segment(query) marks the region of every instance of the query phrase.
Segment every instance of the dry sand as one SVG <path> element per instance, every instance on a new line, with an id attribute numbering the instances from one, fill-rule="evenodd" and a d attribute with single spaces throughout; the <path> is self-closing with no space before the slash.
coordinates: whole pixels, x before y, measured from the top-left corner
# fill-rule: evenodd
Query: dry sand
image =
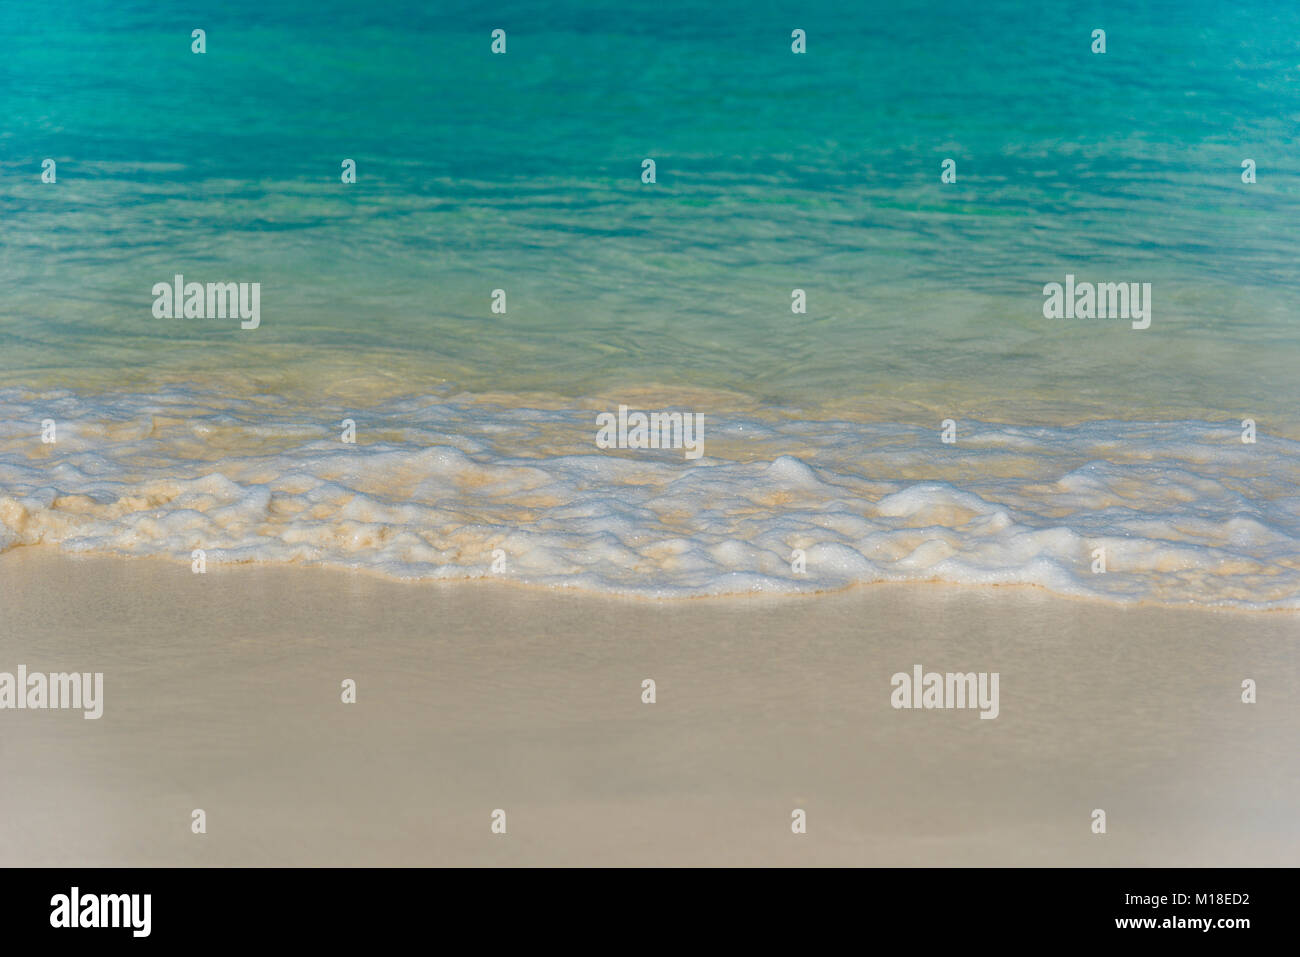
<path id="1" fill-rule="evenodd" d="M 104 672 L 105 715 L 95 722 L 74 711 L 0 711 L 0 865 L 1014 865 L 1300 865 L 1299 614 L 1128 608 L 1057 598 L 1035 589 L 875 586 L 815 598 L 697 600 L 659 603 L 544 591 L 497 583 L 407 584 L 340 570 L 261 566 L 210 567 L 206 576 L 160 560 L 72 557 L 36 547 L 0 554 L 0 670 Z M 1000 672 L 1000 717 L 981 721 L 976 710 L 893 710 L 890 676 L 920 663 L 928 670 Z M 807 810 L 808 834 L 791 834 L 791 809 Z M 1241 703 L 1242 679 L 1258 681 L 1258 704 Z M 1108 833 L 1090 833 L 1092 809 L 1106 809 Z M 342 679 L 357 680 L 357 704 L 340 702 Z M 207 834 L 190 833 L 193 808 L 207 812 Z M 657 704 L 641 703 L 642 679 L 657 681 Z M 491 833 L 490 814 L 505 809 L 507 834 Z"/>

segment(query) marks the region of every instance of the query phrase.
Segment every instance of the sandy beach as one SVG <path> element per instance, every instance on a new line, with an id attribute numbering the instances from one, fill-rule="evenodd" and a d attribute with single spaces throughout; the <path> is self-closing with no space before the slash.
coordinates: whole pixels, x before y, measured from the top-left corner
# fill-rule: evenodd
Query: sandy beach
<path id="1" fill-rule="evenodd" d="M 491 583 L 404 583 L 344 570 L 256 565 L 210 567 L 204 576 L 166 560 L 74 557 L 36 546 L 0 554 L 0 670 L 103 672 L 103 718 L 53 710 L 0 712 L 0 865 L 1300 865 L 1294 784 L 1300 777 L 1296 688 L 1300 615 L 1118 606 L 1056 597 L 1038 589 L 875 584 L 825 596 L 652 602 Z M 1000 673 L 999 717 L 982 721 L 975 710 L 895 710 L 889 677 L 919 665 L 939 671 Z M 1258 682 L 1258 703 L 1242 704 L 1241 681 Z M 807 811 L 807 834 L 791 833 L 793 809 Z M 1106 810 L 1107 833 L 1092 834 L 1090 813 Z M 192 810 L 206 811 L 207 833 L 191 833 Z M 356 681 L 356 704 L 341 702 L 341 682 Z M 507 812 L 506 834 L 491 832 L 493 810 Z M 643 679 L 656 681 L 657 702 L 642 703 Z"/>

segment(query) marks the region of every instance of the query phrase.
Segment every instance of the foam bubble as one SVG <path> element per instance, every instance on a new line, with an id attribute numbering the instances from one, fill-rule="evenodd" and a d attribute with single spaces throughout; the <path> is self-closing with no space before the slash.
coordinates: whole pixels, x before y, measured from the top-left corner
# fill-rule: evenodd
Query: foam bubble
<path id="1" fill-rule="evenodd" d="M 1300 444 L 1271 436 L 1246 446 L 1232 424 L 1098 422 L 1052 429 L 964 423 L 961 442 L 945 446 L 935 431 L 900 425 L 748 418 L 708 412 L 704 458 L 686 461 L 680 450 L 604 451 L 595 448 L 592 411 L 518 408 L 458 398 L 408 398 L 368 410 L 293 408 L 281 400 L 225 397 L 182 390 L 98 397 L 65 392 L 37 395 L 0 389 L 0 549 L 44 542 L 67 550 L 170 557 L 188 563 L 191 550 L 202 548 L 209 562 L 290 562 L 339 565 L 410 579 L 500 578 L 536 584 L 659 597 L 828 590 L 876 580 L 1037 585 L 1062 593 L 1121 601 L 1145 600 L 1249 608 L 1300 607 Z M 334 425 L 347 416 L 357 420 L 357 444 L 341 443 Z M 47 417 L 59 422 L 58 443 L 41 445 L 38 424 Z M 1106 573 L 1093 573 L 1096 550 L 1105 550 Z M 507 557 L 504 572 L 491 571 L 497 549 Z M 795 549 L 804 553 L 803 572 L 794 569 Z"/>

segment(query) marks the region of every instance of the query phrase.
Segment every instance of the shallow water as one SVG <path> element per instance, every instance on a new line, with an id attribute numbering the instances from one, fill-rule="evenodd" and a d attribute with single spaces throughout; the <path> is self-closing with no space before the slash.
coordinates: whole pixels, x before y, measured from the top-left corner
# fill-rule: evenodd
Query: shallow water
<path id="1" fill-rule="evenodd" d="M 822 589 L 881 579 L 1035 583 L 1075 595 L 1264 607 L 1298 602 L 1295 294 L 1299 278 L 1300 10 L 1257 4 L 1168 3 L 1124 15 L 1085 5 L 1024 14 L 1023 4 L 747 5 L 495 5 L 489 16 L 474 6 L 228 3 L 197 20 L 119 1 L 0 13 L 0 223 L 0 542 L 237 560 L 328 561 L 414 577 L 482 576 L 500 547 L 510 576 L 534 582 L 656 595 Z M 705 455 L 596 448 L 595 414 L 623 405 L 704 415 Z M 1121 320 L 1043 318 L 1043 287 L 1071 275 L 1082 281 L 1152 283 L 1150 329 Z M 261 282 L 261 322 L 154 318 L 152 287 L 179 274 L 194 282 Z M 508 55 L 489 54 L 489 30 L 508 30 Z M 808 54 L 790 54 L 792 28 L 808 30 Z M 193 27 L 208 30 L 208 53 L 189 52 Z M 357 160 L 357 184 L 338 182 L 342 158 Z M 1088 52 L 1092 28 L 1107 29 L 1107 53 Z M 356 445 L 338 441 L 343 418 L 357 421 Z M 39 181 L 44 157 L 58 161 L 57 183 Z M 1257 161 L 1258 183 L 1241 183 L 1242 158 Z M 945 157 L 957 159 L 957 183 L 939 182 Z M 658 182 L 641 183 L 642 159 L 656 159 Z M 1242 444 L 1242 419 L 1257 422 L 1259 442 Z M 43 420 L 57 421 L 58 442 L 39 442 Z M 790 312 L 794 288 L 806 291 L 807 314 Z M 957 443 L 939 442 L 942 420 L 955 421 Z M 507 292 L 506 314 L 490 311 L 496 288 Z"/>

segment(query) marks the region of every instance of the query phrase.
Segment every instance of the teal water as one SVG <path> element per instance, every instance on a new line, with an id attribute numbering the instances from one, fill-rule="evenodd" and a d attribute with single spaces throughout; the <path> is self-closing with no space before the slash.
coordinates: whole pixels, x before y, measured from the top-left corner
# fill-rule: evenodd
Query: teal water
<path id="1" fill-rule="evenodd" d="M 276 486 L 305 447 L 272 440 L 280 460 L 258 460 L 266 434 L 326 439 L 346 415 L 384 429 L 389 451 L 423 455 L 429 422 L 393 418 L 412 399 L 444 411 L 480 467 L 592 454 L 590 411 L 634 400 L 703 412 L 726 434 L 703 461 L 773 464 L 789 453 L 830 481 L 934 482 L 966 495 L 987 475 L 952 470 L 931 450 L 908 464 L 872 457 L 882 434 L 926 436 L 949 416 L 968 429 L 1057 428 L 997 476 L 1023 483 L 1054 482 L 1093 461 L 1166 471 L 1122 476 L 1086 502 L 1065 492 L 1024 512 L 1026 487 L 978 492 L 1015 527 L 1082 529 L 1084 510 L 1129 509 L 1159 525 L 1150 541 L 1194 540 L 1187 521 L 1258 521 L 1269 533 L 1236 546 L 1256 577 L 1208 597 L 1248 604 L 1259 581 L 1273 582 L 1258 604 L 1286 603 L 1296 592 L 1300 527 L 1289 491 L 1300 472 L 1286 445 L 1255 459 L 1144 446 L 1151 427 L 1203 450 L 1206 430 L 1230 444 L 1248 417 L 1268 436 L 1299 438 L 1295 294 L 1300 285 L 1300 7 L 1259 3 L 1062 4 L 958 3 L 359 4 L 278 2 L 165 5 L 92 1 L 0 8 L 0 386 L 6 387 L 0 475 L 9 540 L 183 555 L 214 528 L 171 534 L 123 519 L 128 489 L 222 474 L 260 509 L 302 490 Z M 793 540 L 770 543 L 771 561 L 743 557 L 726 543 L 757 547 L 730 489 L 707 531 L 634 515 L 592 526 L 633 549 L 613 588 L 680 593 L 774 586 Z M 467 569 L 527 508 L 589 505 L 594 494 L 566 481 L 543 505 L 525 503 L 513 477 L 494 511 L 463 481 L 426 502 L 413 484 L 401 495 L 448 511 L 444 532 L 475 555 L 376 562 L 417 576 Z M 261 324 L 154 318 L 151 288 L 180 272 L 189 280 L 261 282 Z M 1152 323 L 1044 319 L 1042 287 L 1071 273 L 1086 281 L 1152 283 Z M 58 406 L 103 441 L 147 417 L 156 437 L 129 454 L 90 445 L 31 450 L 32 417 Z M 358 562 L 357 549 L 314 540 L 314 552 L 279 548 L 294 531 L 242 518 L 219 546 L 232 556 Z M 867 562 L 795 584 L 825 588 L 884 576 L 978 578 L 936 557 L 881 571 L 865 531 L 837 532 Z M 975 563 L 1049 585 L 1065 579 L 1031 572 L 1005 540 Z M 1205 583 L 1093 587 L 1081 591 L 1195 600 Z M 175 416 L 226 436 L 220 449 L 197 449 L 168 429 Z M 778 527 L 790 510 L 836 499 L 787 490 L 765 505 Z M 677 541 L 723 549 L 695 566 L 663 558 Z M 465 437 L 486 420 L 521 437 L 516 448 Z M 1089 422 L 1140 422 L 1100 452 Z M 1088 560 L 1084 539 L 1046 549 L 1063 567 Z M 538 561 L 533 579 L 564 583 L 563 561 Z M 241 403 L 255 396 L 276 417 L 247 420 Z M 743 424 L 788 438 L 747 444 Z M 972 513 L 959 507 L 938 525 L 962 529 Z M 490 32 L 507 30 L 507 54 L 491 55 Z M 791 54 L 791 29 L 807 31 L 808 53 Z M 1089 52 L 1092 29 L 1107 30 L 1107 53 Z M 207 30 L 207 53 L 189 52 L 193 28 Z M 793 288 L 807 291 L 807 315 L 791 314 Z M 340 183 L 342 159 L 357 161 L 357 183 Z M 57 184 L 40 182 L 44 158 L 57 160 Z M 957 183 L 940 183 L 943 159 L 956 159 Z M 641 183 L 642 159 L 656 160 L 658 182 Z M 1242 159 L 1256 161 L 1258 182 L 1241 182 Z M 1187 493 L 1187 473 L 1220 491 Z M 507 292 L 505 315 L 490 310 L 496 288 Z M 970 529 L 948 543 L 961 558 Z M 807 425 L 824 444 L 792 438 Z"/>
<path id="2" fill-rule="evenodd" d="M 0 50 L 0 107 L 3 111 L 4 375 L 20 385 L 29 369 L 107 364 L 150 377 L 174 368 L 286 367 L 294 350 L 400 351 L 416 374 L 480 390 L 536 389 L 576 397 L 630 384 L 735 389 L 775 403 L 899 396 L 960 414 L 1002 396 L 1116 415 L 1169 406 L 1208 411 L 1295 397 L 1292 295 L 1299 281 L 1300 9 L 1269 4 L 1163 3 L 1132 12 L 1106 5 L 834 4 L 493 5 L 236 3 L 169 7 L 117 1 L 46 5 L 39 16 L 6 3 Z M 174 275 L 263 282 L 265 325 L 254 335 L 152 319 L 150 286 Z M 1070 272 L 1100 280 L 1154 283 L 1154 328 L 1137 335 L 1118 324 L 1044 321 L 1041 286 Z M 57 186 L 39 183 L 42 158 L 59 161 Z M 494 26 L 508 30 L 507 55 L 488 52 Z M 790 290 L 808 291 L 808 315 L 790 314 Z M 1094 25 L 1109 30 L 1105 55 L 1088 51 Z M 208 30 L 209 53 L 190 53 L 192 27 Z M 792 27 L 808 31 L 809 53 L 790 54 Z M 358 161 L 358 184 L 339 183 L 341 159 Z M 940 184 L 940 161 L 956 158 L 958 183 Z M 658 184 L 639 182 L 644 157 L 657 160 Z M 507 315 L 489 312 L 493 288 L 507 290 Z M 1259 182 L 1239 182 L 1244 157 L 1257 160 Z"/>

